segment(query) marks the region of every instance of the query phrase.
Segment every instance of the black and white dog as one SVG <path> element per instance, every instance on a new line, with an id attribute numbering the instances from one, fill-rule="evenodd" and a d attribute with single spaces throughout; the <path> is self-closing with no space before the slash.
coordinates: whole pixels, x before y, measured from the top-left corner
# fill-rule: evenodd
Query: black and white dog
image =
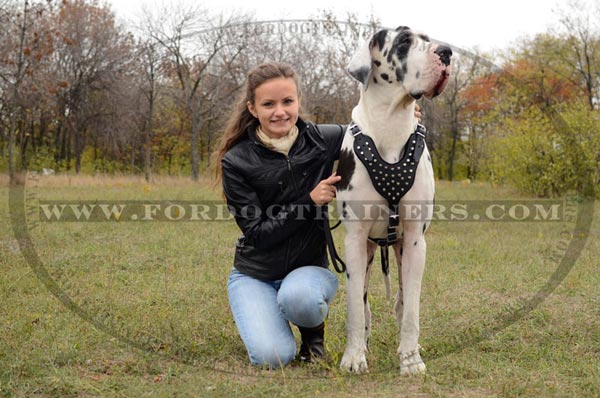
<path id="1" fill-rule="evenodd" d="M 341 369 L 359 373 L 367 371 L 366 350 L 370 332 L 371 314 L 367 297 L 367 291 L 371 265 L 377 245 L 393 247 L 399 271 L 399 289 L 394 307 L 401 336 L 399 350 L 401 375 L 423 373 L 426 369 L 419 352 L 419 302 L 426 255 L 425 232 L 431 219 L 434 194 L 434 175 L 430 157 L 424 142 L 424 128 L 418 124 L 414 115 L 415 101 L 423 96 L 430 99 L 440 94 L 448 82 L 452 52 L 449 47 L 432 43 L 427 36 L 415 33 L 405 26 L 394 30 L 380 30 L 355 54 L 348 67 L 349 74 L 362 83 L 360 100 L 352 113 L 353 123 L 349 126 L 344 139 L 337 172 L 343 178 L 337 186 L 337 206 L 346 230 L 345 247 L 347 270 L 347 344 L 341 363 Z M 408 204 L 420 204 L 416 214 L 409 217 L 406 211 Z M 374 209 L 382 210 L 384 217 L 367 214 Z"/>

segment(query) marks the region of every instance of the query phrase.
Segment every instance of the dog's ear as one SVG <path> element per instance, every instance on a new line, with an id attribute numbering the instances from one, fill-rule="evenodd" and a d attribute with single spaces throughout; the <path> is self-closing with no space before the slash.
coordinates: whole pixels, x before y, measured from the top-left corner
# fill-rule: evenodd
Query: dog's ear
<path id="1" fill-rule="evenodd" d="M 364 85 L 367 85 L 371 72 L 372 68 L 372 63 L 370 46 L 370 40 L 362 44 L 358 49 L 350 61 L 347 67 L 347 70 L 350 75 Z"/>
<path id="2" fill-rule="evenodd" d="M 372 71 L 372 56 L 371 52 L 375 49 L 382 51 L 387 38 L 387 30 L 383 29 L 376 33 L 358 49 L 348 65 L 347 70 L 350 75 L 365 85 L 367 85 Z"/>

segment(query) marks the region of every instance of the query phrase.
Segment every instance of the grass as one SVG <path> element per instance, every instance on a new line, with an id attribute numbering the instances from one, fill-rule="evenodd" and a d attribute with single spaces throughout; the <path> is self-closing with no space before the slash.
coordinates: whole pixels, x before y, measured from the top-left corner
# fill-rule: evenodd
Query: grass
<path id="1" fill-rule="evenodd" d="M 269 371 L 251 368 L 229 312 L 225 288 L 238 231 L 234 222 L 119 222 L 37 223 L 27 229 L 42 267 L 36 267 L 24 259 L 10 225 L 7 179 L 0 177 L 0 296 L 4 304 L 0 309 L 0 396 L 11 397 L 320 397 L 600 397 L 600 279 L 598 270 L 600 207 L 597 203 L 587 245 L 566 277 L 540 305 L 520 311 L 549 281 L 558 265 L 555 253 L 565 229 L 574 228 L 566 223 L 435 222 L 429 230 L 427 268 L 423 284 L 421 319 L 421 344 L 429 372 L 424 376 L 400 378 L 395 352 L 399 341 L 391 304 L 386 302 L 382 278 L 374 272 L 369 295 L 374 316 L 369 358 L 370 374 L 349 376 L 337 369 L 345 343 L 345 281 L 340 275 L 340 289 L 333 304 L 326 329 L 329 360 L 315 365 L 293 364 L 279 371 Z M 137 178 L 47 176 L 26 184 L 27 205 L 42 200 L 167 200 L 220 201 L 220 194 L 211 189 L 208 181 L 193 183 L 184 178 L 159 178 L 148 184 Z M 505 199 L 524 198 L 509 189 L 480 184 L 438 182 L 437 199 Z M 54 282 L 66 295 L 60 300 L 47 289 Z M 342 247 L 343 227 L 335 231 L 337 246 Z M 41 269 L 51 278 L 39 278 Z"/>

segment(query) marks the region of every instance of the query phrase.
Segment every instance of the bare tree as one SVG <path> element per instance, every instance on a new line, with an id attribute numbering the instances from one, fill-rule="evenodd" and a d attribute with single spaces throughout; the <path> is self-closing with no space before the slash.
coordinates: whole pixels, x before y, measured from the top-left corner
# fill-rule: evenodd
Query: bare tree
<path id="1" fill-rule="evenodd" d="M 109 9 L 99 7 L 93 1 L 89 4 L 82 0 L 65 0 L 56 16 L 56 25 L 58 29 L 58 39 L 55 44 L 56 48 L 56 76 L 60 89 L 57 93 L 60 110 L 59 116 L 64 130 L 62 141 L 62 154 L 63 156 L 72 136 L 75 156 L 75 169 L 78 174 L 81 169 L 81 157 L 86 144 L 90 123 L 94 120 L 103 116 L 94 102 L 94 95 L 110 88 L 118 78 L 119 74 L 126 70 L 130 59 L 130 50 L 131 44 L 128 37 L 121 34 L 115 25 L 114 17 Z"/>
<path id="2" fill-rule="evenodd" d="M 27 35 L 32 26 L 31 11 L 28 1 L 24 0 L 20 11 L 4 9 L 2 11 L 3 24 L 6 28 L 2 29 L 1 40 L 3 44 L 1 52 L 4 54 L 4 60 L 0 68 L 0 78 L 4 86 L 2 90 L 6 95 L 5 104 L 8 109 L 9 116 L 8 121 L 8 143 L 9 175 L 12 182 L 15 177 L 15 142 L 18 120 L 22 113 L 20 97 L 21 87 L 26 77 L 30 64 L 25 54 Z"/>
<path id="3" fill-rule="evenodd" d="M 562 59 L 575 71 L 575 75 L 578 83 L 583 86 L 589 107 L 593 110 L 598 106 L 600 91 L 600 7 L 597 3 L 590 14 L 588 5 L 579 0 L 572 0 L 565 9 L 558 11 L 560 27 L 559 28 L 560 34 L 565 40 L 565 47 L 556 51 L 555 55 Z"/>
<path id="4" fill-rule="evenodd" d="M 162 59 L 161 57 L 159 44 L 150 38 L 141 43 L 139 47 L 143 72 L 143 81 L 141 89 L 143 95 L 147 102 L 147 112 L 143 122 L 144 141 L 143 145 L 144 149 L 144 173 L 146 181 L 150 181 L 151 167 L 151 153 L 153 130 L 153 124 L 156 100 L 158 90 L 157 89 Z"/>
<path id="5" fill-rule="evenodd" d="M 199 139 L 201 131 L 206 127 L 207 117 L 210 112 L 211 104 L 221 91 L 216 83 L 222 81 L 214 78 L 211 85 L 207 85 L 207 77 L 211 75 L 211 68 L 215 62 L 217 55 L 227 47 L 231 45 L 237 46 L 240 52 L 239 41 L 229 42 L 230 35 L 225 34 L 229 24 L 234 23 L 234 19 L 215 18 L 210 16 L 208 11 L 195 7 L 180 7 L 159 10 L 159 15 L 145 11 L 145 26 L 151 37 L 163 47 L 167 55 L 166 64 L 167 68 L 166 72 L 171 74 L 177 83 L 182 105 L 185 109 L 190 119 L 190 135 L 192 174 L 192 180 L 198 180 L 200 159 L 199 148 Z"/>

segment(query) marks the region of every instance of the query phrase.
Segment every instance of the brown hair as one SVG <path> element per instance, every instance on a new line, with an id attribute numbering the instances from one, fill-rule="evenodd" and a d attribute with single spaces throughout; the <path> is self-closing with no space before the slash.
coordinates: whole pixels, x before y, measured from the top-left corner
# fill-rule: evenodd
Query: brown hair
<path id="1" fill-rule="evenodd" d="M 232 113 L 228 120 L 223 134 L 220 138 L 216 149 L 213 154 L 215 171 L 218 183 L 221 176 L 221 162 L 227 151 L 242 139 L 245 135 L 246 131 L 249 127 L 258 125 L 258 120 L 249 111 L 247 107 L 248 102 L 254 105 L 256 88 L 269 80 L 277 78 L 292 78 L 296 85 L 298 92 L 298 96 L 300 96 L 300 88 L 298 76 L 291 66 L 283 63 L 271 62 L 259 65 L 248 72 L 243 92 L 239 97 Z"/>

